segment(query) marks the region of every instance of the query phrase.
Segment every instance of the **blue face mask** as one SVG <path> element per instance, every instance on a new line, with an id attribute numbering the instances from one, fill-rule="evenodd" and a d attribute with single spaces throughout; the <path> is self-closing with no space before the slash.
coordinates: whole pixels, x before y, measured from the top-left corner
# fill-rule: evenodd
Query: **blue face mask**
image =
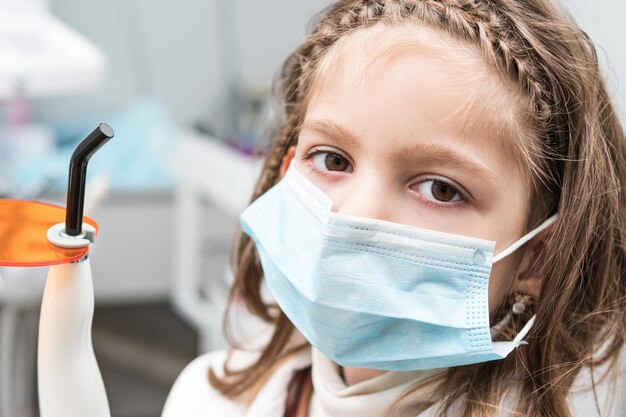
<path id="1" fill-rule="evenodd" d="M 488 285 L 492 264 L 508 255 L 555 221 L 555 215 L 494 258 L 495 242 L 469 237 L 433 231 L 380 220 L 343 215 L 331 211 L 332 201 L 291 165 L 284 179 L 250 205 L 241 216 L 242 230 L 255 241 L 268 287 L 282 310 L 312 345 L 335 362 L 344 366 L 386 370 L 416 370 L 451 367 L 505 358 L 522 340 L 532 325 L 533 317 L 512 342 L 491 342 L 489 322 Z"/>

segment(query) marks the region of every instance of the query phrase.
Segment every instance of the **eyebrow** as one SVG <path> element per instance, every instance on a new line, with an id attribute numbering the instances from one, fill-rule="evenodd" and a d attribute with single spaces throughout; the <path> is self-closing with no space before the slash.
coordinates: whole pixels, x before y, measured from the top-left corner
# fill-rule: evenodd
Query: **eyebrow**
<path id="1" fill-rule="evenodd" d="M 338 124 L 331 121 L 306 121 L 301 126 L 300 131 L 310 131 L 321 135 L 332 141 L 342 144 L 345 144 L 356 149 L 360 148 L 359 142 L 353 134 Z"/>
<path id="2" fill-rule="evenodd" d="M 409 161 L 424 160 L 433 165 L 460 169 L 476 177 L 489 180 L 495 182 L 498 177 L 495 173 L 483 164 L 471 158 L 465 156 L 441 144 L 428 144 L 424 145 L 420 144 L 403 151 L 399 156 L 403 159 Z"/>
<path id="3" fill-rule="evenodd" d="M 477 161 L 451 149 L 442 144 L 434 143 L 428 144 L 419 144 L 400 150 L 397 155 L 399 159 L 410 162 L 421 161 L 426 161 L 430 164 L 435 165 L 461 169 L 476 177 L 496 181 L 498 177 L 495 173 L 483 164 Z M 319 134 L 336 143 L 349 146 L 355 149 L 360 148 L 360 144 L 357 138 L 345 128 L 334 122 L 330 121 L 319 121 L 307 121 L 302 124 L 300 130 L 303 131 L 308 131 Z"/>

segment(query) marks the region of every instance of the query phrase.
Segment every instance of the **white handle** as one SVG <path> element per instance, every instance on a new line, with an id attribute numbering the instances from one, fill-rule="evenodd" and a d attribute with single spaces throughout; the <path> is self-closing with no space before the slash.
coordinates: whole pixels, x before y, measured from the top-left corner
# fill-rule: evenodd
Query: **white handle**
<path id="1" fill-rule="evenodd" d="M 94 295 L 90 263 L 87 259 L 83 262 L 51 266 L 48 275 L 42 305 L 39 329 L 38 356 L 38 382 L 40 411 L 41 417 L 111 417 L 105 389 L 92 346 L 91 329 L 94 307 Z"/>

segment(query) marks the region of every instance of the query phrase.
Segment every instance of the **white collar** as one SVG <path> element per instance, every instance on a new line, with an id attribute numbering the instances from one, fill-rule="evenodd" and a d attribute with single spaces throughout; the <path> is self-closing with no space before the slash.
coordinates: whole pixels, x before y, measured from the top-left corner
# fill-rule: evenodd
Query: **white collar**
<path id="1" fill-rule="evenodd" d="M 316 349 L 312 347 L 312 376 L 314 389 L 312 409 L 321 408 L 326 415 L 334 417 L 354 416 L 365 417 L 379 417 L 384 415 L 387 410 L 398 398 L 403 392 L 419 381 L 440 372 L 440 370 L 432 370 L 403 372 L 391 371 L 348 387 L 339 376 L 337 365 Z M 433 392 L 428 387 L 417 391 L 414 395 L 422 398 L 426 401 L 433 401 Z"/>

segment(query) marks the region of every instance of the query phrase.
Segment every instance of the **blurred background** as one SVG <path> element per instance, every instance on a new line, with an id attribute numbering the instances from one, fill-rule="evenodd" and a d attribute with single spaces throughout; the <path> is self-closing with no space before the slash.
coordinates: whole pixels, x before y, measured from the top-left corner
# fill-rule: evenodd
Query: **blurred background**
<path id="1" fill-rule="evenodd" d="M 261 162 L 252 156 L 271 134 L 266 125 L 272 115 L 271 82 L 283 59 L 302 41 L 310 18 L 331 0 L 188 0 L 181 2 L 155 0 L 0 0 L 0 197 L 35 199 L 64 205 L 69 157 L 77 143 L 101 121 L 112 125 L 117 136 L 90 161 L 85 212 L 99 222 L 101 233 L 91 251 L 96 302 L 92 337 L 114 417 L 158 417 L 172 383 L 185 364 L 199 354 L 226 346 L 220 328 L 229 284 L 228 257 L 240 213 L 249 198 Z M 0 268 L 0 417 L 28 417 L 38 415 L 36 397 L 36 342 L 39 311 L 47 269 Z M 564 2 L 597 44 L 603 68 L 623 121 L 626 115 L 626 91 L 622 80 L 626 80 L 626 30 L 621 19 L 626 13 L 626 3 L 615 0 L 568 0 Z"/>

